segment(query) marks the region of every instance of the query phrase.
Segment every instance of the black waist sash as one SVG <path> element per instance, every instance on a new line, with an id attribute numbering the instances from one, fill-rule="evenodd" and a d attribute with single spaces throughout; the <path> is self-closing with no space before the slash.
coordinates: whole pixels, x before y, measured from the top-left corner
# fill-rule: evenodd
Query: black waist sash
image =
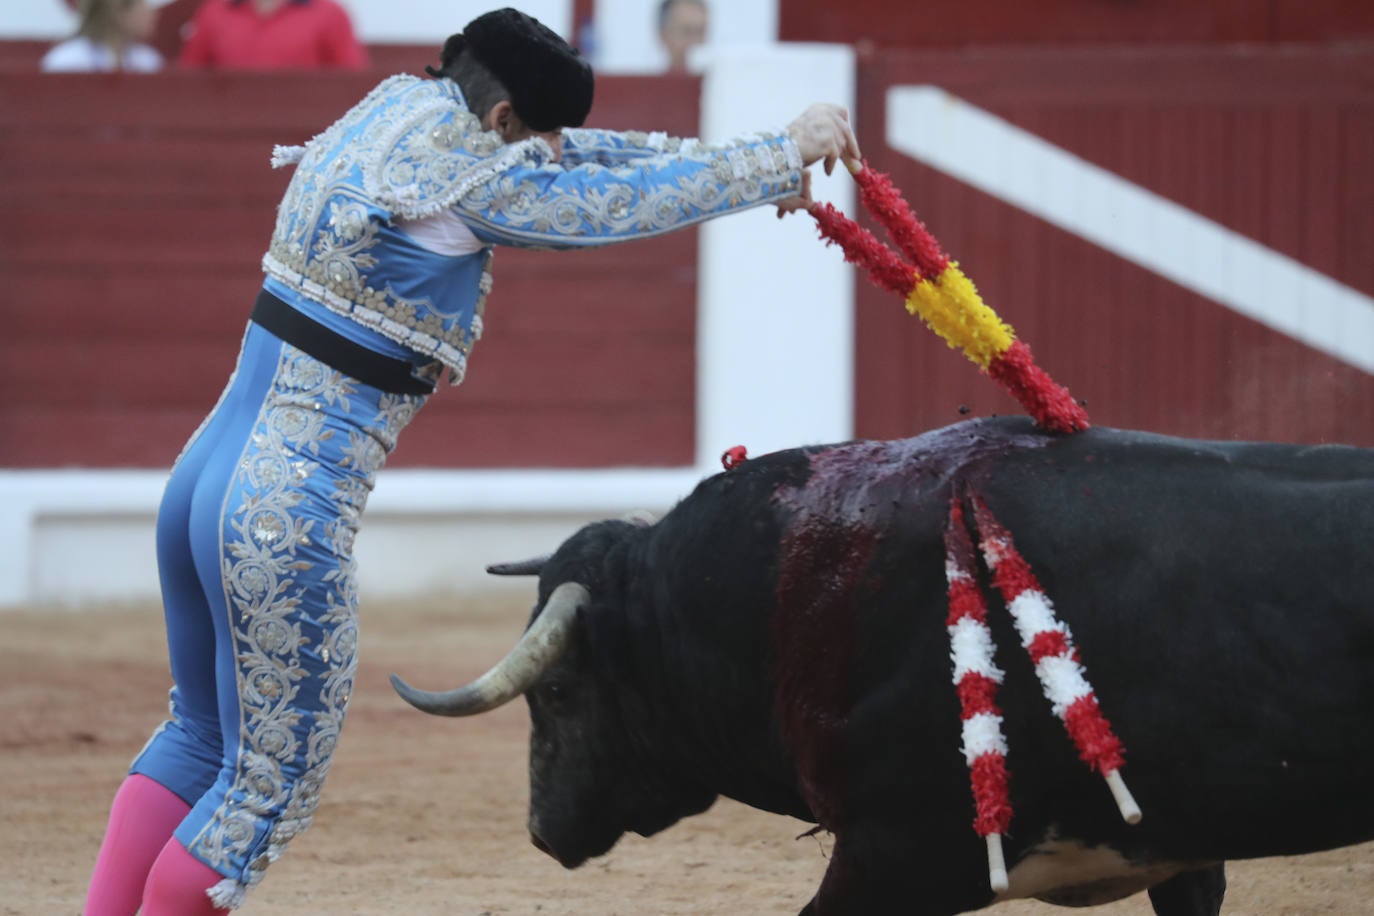
<path id="1" fill-rule="evenodd" d="M 415 376 L 410 362 L 380 354 L 342 336 L 291 307 L 287 303 L 264 289 L 259 294 L 250 319 L 280 339 L 336 370 L 374 388 L 394 394 L 411 395 L 430 395 L 435 390 L 432 384 Z"/>

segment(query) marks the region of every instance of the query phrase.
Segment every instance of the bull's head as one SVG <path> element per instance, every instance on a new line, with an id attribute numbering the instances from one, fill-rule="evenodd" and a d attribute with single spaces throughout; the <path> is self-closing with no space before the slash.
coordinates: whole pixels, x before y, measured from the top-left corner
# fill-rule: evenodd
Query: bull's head
<path id="1" fill-rule="evenodd" d="M 626 830 L 649 836 L 710 805 L 716 794 L 698 786 L 665 756 L 671 742 L 642 675 L 656 663 L 643 657 L 644 642 L 629 642 L 627 617 L 635 612 L 625 591 L 626 571 L 621 567 L 628 543 L 645 535 L 644 523 L 605 522 L 582 529 L 551 557 L 488 568 L 498 574 L 540 574 L 543 598 L 518 644 L 490 670 L 467 685 L 445 692 L 418 691 L 393 674 L 391 682 L 402 698 L 420 710 L 436 715 L 465 716 L 493 710 L 523 693 L 531 713 L 529 830 L 534 845 L 570 869 L 608 851 Z M 649 615 L 640 613 L 641 627 Z"/>

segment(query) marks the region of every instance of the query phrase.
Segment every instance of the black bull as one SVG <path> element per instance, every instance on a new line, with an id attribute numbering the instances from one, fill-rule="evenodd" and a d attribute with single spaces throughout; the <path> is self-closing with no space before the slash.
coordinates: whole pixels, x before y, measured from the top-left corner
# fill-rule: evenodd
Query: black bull
<path id="1" fill-rule="evenodd" d="M 532 657 L 444 695 L 397 687 L 410 702 L 432 713 L 469 715 L 525 692 L 532 714 L 530 828 L 535 844 L 570 868 L 606 852 L 626 830 L 649 835 L 708 807 L 718 795 L 815 823 L 834 835 L 834 851 L 822 885 L 804 914 L 958 913 L 1013 896 L 1084 906 L 1148 889 L 1157 914 L 1217 914 L 1224 891 L 1224 860 L 1312 852 L 1374 838 L 1374 557 L 1374 451 L 1348 447 L 1192 441 L 1102 427 L 1064 438 L 1041 433 L 1019 418 L 967 422 L 905 441 L 856 443 L 776 452 L 704 481 L 656 525 L 611 521 L 588 525 L 542 563 L 536 618 L 563 621 L 531 629 L 511 660 L 533 645 Z M 1006 612 L 981 570 L 999 667 L 1013 819 L 1004 841 L 1011 888 L 1000 896 L 990 890 L 984 843 L 976 834 L 946 627 L 945 528 L 955 490 L 977 492 L 1010 533 L 1072 633 L 1102 709 L 1125 747 L 1124 775 L 1145 816 L 1137 826 L 1125 825 L 1101 779 L 1085 766 L 1052 712 Z"/>

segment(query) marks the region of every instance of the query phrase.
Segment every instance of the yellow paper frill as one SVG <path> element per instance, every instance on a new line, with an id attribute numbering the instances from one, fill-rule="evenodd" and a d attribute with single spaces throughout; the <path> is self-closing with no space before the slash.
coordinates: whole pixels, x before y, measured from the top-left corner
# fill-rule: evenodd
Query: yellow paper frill
<path id="1" fill-rule="evenodd" d="M 1006 352 L 1015 340 L 1015 334 L 981 298 L 972 283 L 952 261 L 935 280 L 921 279 L 908 295 L 905 304 L 909 313 L 917 315 L 952 348 L 961 349 L 969 359 L 985 371 L 993 361 Z"/>

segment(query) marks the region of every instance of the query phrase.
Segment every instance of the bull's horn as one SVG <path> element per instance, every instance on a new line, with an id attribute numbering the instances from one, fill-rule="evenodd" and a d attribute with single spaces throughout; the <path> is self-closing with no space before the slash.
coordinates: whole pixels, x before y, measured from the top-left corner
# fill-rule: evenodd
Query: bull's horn
<path id="1" fill-rule="evenodd" d="M 394 674 L 389 677 L 393 687 L 402 698 L 418 709 L 431 714 L 449 716 L 467 716 L 489 711 L 524 693 L 559 656 L 566 646 L 577 611 L 589 601 L 589 593 L 585 587 L 576 583 L 565 583 L 558 586 L 550 596 L 543 610 L 513 649 L 489 671 L 468 685 L 446 692 L 421 691 L 411 687 Z"/>
<path id="2" fill-rule="evenodd" d="M 539 575 L 553 554 L 547 554 L 518 561 L 504 562 L 487 565 L 486 573 L 499 576 L 516 576 Z M 622 521 L 642 527 L 648 527 L 656 523 L 656 517 L 647 509 L 637 509 L 620 516 Z"/>
<path id="3" fill-rule="evenodd" d="M 486 572 L 493 575 L 507 576 L 537 575 L 541 573 L 544 565 L 550 559 L 551 555 L 544 555 L 525 560 L 493 564 L 486 567 Z"/>

